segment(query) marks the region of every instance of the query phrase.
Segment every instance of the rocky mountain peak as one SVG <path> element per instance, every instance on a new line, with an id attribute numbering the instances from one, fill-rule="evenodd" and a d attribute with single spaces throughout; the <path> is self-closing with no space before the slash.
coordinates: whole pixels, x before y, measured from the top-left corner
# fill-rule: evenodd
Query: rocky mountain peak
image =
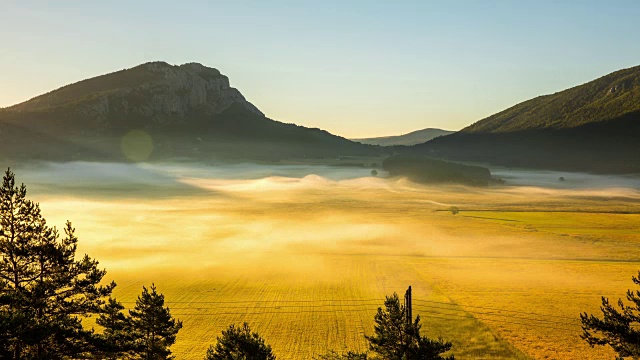
<path id="1" fill-rule="evenodd" d="M 20 111 L 47 111 L 62 112 L 74 118 L 84 118 L 94 125 L 105 128 L 110 126 L 110 122 L 115 119 L 120 122 L 124 119 L 134 118 L 148 125 L 188 122 L 189 116 L 195 112 L 211 115 L 216 115 L 236 104 L 256 114 L 263 115 L 258 109 L 244 98 L 240 91 L 230 86 L 229 79 L 214 68 L 210 68 L 198 63 L 189 63 L 177 66 L 162 62 L 150 62 L 135 67 L 81 81 L 53 91 L 12 107 L 10 109 Z"/>

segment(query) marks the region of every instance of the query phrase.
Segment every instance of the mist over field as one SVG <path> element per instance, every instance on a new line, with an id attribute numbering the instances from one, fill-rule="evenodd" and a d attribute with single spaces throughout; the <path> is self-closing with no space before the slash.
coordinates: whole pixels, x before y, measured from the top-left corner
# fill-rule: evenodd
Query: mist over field
<path id="1" fill-rule="evenodd" d="M 125 195 L 138 196 L 172 196 L 185 191 L 203 189 L 190 183 L 199 179 L 213 179 L 234 181 L 286 178 L 299 179 L 309 176 L 313 176 L 331 181 L 347 180 L 371 176 L 371 169 L 354 167 L 311 165 L 270 165 L 246 163 L 242 164 L 228 164 L 206 165 L 193 163 L 115 163 L 73 162 L 63 163 L 47 162 L 31 162 L 13 169 L 19 172 L 21 181 L 29 184 L 32 191 L 64 191 L 72 194 L 87 193 L 93 196 Z M 381 176 L 385 175 L 385 171 L 379 170 Z"/>
<path id="2" fill-rule="evenodd" d="M 185 163 L 128 164 L 75 162 L 26 164 L 14 169 L 18 181 L 27 184 L 30 198 L 40 203 L 47 222 L 60 228 L 67 219 L 72 221 L 80 238 L 79 253 L 87 253 L 108 270 L 107 278 L 119 283 L 114 294 L 129 307 L 142 286 L 154 282 L 165 295 L 173 314 L 185 324 L 172 351 L 181 359 L 199 359 L 221 330 L 231 323 L 246 321 L 267 338 L 282 359 L 307 359 L 329 348 L 367 350 L 360 335 L 372 333 L 372 316 L 384 297 L 412 285 L 415 299 L 425 302 L 414 310 L 424 321 L 426 334 L 454 340 L 455 358 L 470 359 L 481 355 L 499 359 L 535 357 L 610 359 L 610 349 L 591 349 L 579 339 L 579 311 L 597 311 L 600 296 L 623 297 L 631 276 L 640 264 L 640 240 L 636 231 L 640 218 L 640 185 L 639 178 L 535 171 L 494 170 L 493 175 L 507 180 L 505 184 L 480 187 L 456 185 L 423 185 L 400 178 L 388 178 L 384 172 L 371 177 L 371 169 L 328 166 L 241 164 L 196 165 Z M 563 317 L 560 324 L 543 322 L 537 327 L 513 319 L 512 313 L 500 312 L 490 315 L 478 310 L 478 306 L 526 313 L 540 321 L 551 316 Z M 375 299 L 345 308 L 341 299 Z M 223 306 L 205 305 L 218 302 L 233 304 Z M 454 207 L 461 211 L 456 216 L 449 210 Z"/>
<path id="3" fill-rule="evenodd" d="M 441 221 L 417 221 L 423 215 L 446 214 L 452 205 L 464 211 L 488 211 L 531 210 L 537 212 L 557 211 L 637 213 L 640 200 L 640 178 L 540 171 L 498 170 L 493 174 L 506 180 L 506 184 L 487 187 L 471 187 L 459 185 L 422 185 L 400 177 L 388 178 L 383 170 L 375 177 L 365 168 L 300 165 L 230 164 L 208 165 L 182 163 L 138 164 L 71 162 L 27 164 L 16 169 L 18 181 L 26 183 L 32 197 L 40 203 L 51 224 L 61 226 L 67 218 L 76 223 L 80 234 L 90 236 L 80 244 L 103 255 L 97 256 L 110 268 L 121 265 L 127 269 L 166 264 L 211 265 L 229 261 L 244 262 L 228 255 L 249 251 L 248 257 L 270 251 L 303 252 L 328 251 L 341 254 L 380 253 L 428 256 L 521 256 L 528 251 L 522 244 L 506 252 L 495 248 L 485 249 L 462 230 L 444 235 Z M 535 253 L 548 253 L 548 249 L 533 249 Z M 509 239 L 516 244 L 521 239 Z M 562 175 L 566 181 L 557 181 Z"/>
<path id="4" fill-rule="evenodd" d="M 76 162 L 61 163 L 47 162 L 30 162 L 16 168 L 23 182 L 30 184 L 31 189 L 39 187 L 46 188 L 50 186 L 71 191 L 86 189 L 95 189 L 94 195 L 100 195 L 100 189 L 109 194 L 109 190 L 127 192 L 134 196 L 137 190 L 143 191 L 156 187 L 180 189 L 187 185 L 197 183 L 199 179 L 204 180 L 209 179 L 228 180 L 228 185 L 235 180 L 242 182 L 269 178 L 283 180 L 287 178 L 298 179 L 313 177 L 331 182 L 364 178 L 373 179 L 370 173 L 371 169 L 344 166 L 306 165 L 276 165 L 245 163 L 239 164 L 221 164 L 206 165 L 195 163 L 110 163 Z M 538 170 L 518 170 L 503 168 L 492 168 L 491 172 L 493 176 L 505 181 L 503 188 L 522 186 L 553 189 L 584 190 L 628 189 L 632 195 L 633 190 L 640 190 L 640 175 L 600 175 L 581 173 Z M 377 177 L 385 179 L 389 175 L 380 169 Z M 392 183 L 398 179 L 390 179 Z"/>
<path id="5" fill-rule="evenodd" d="M 623 188 L 640 189 L 640 174 L 634 175 L 602 175 L 572 172 L 551 171 L 541 170 L 519 170 L 500 168 L 492 169 L 492 175 L 506 181 L 506 185 L 517 185 L 532 186 L 563 189 L 592 189 Z M 565 179 L 560 182 L 560 178 Z"/>

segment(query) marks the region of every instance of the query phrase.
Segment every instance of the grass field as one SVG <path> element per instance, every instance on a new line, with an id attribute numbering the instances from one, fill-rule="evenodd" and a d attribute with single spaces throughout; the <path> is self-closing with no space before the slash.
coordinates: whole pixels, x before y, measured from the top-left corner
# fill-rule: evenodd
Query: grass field
<path id="1" fill-rule="evenodd" d="M 424 333 L 453 340 L 456 359 L 613 359 L 615 354 L 606 348 L 591 349 L 580 339 L 579 312 L 597 312 L 601 296 L 621 298 L 640 268 L 640 191 L 632 189 L 601 189 L 563 190 L 527 187 L 470 188 L 459 186 L 421 186 L 404 181 L 370 178 L 332 180 L 314 175 L 301 178 L 276 177 L 247 180 L 180 177 L 177 185 L 161 189 L 140 187 L 128 192 L 94 191 L 88 196 L 91 187 L 48 188 L 38 184 L 30 197 L 40 202 L 49 223 L 61 226 L 66 219 L 72 220 L 80 238 L 80 250 L 98 259 L 118 285 L 114 295 L 130 308 L 142 286 L 155 282 L 175 315 L 185 322 L 173 350 L 178 359 L 200 359 L 222 329 L 230 324 L 246 321 L 267 339 L 280 359 L 306 359 L 329 350 L 366 350 L 363 335 L 372 333 L 375 310 L 394 291 L 401 295 L 410 284 L 414 290 L 414 313 L 422 317 Z M 451 205 L 461 209 L 457 216 L 446 211 Z"/>

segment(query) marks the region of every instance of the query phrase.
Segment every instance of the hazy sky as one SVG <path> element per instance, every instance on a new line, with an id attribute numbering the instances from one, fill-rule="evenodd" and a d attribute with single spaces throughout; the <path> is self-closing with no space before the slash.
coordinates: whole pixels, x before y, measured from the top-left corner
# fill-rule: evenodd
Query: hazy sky
<path id="1" fill-rule="evenodd" d="M 0 106 L 8 106 L 72 82 L 150 61 L 161 60 L 174 64 L 197 62 L 216 68 L 230 77 L 231 83 L 272 119 L 325 129 L 347 137 L 393 135 L 427 127 L 458 129 L 521 101 L 583 83 L 615 70 L 640 64 L 640 1 L 426 1 L 133 1 L 22 1 L 0 0 Z"/>

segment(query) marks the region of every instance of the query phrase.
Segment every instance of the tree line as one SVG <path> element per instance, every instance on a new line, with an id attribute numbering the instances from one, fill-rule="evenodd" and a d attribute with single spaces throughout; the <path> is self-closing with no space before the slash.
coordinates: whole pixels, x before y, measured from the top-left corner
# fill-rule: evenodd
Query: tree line
<path id="1" fill-rule="evenodd" d="M 144 286 L 133 308 L 125 312 L 125 307 L 111 295 L 117 283 L 102 283 L 107 271 L 98 267 L 98 262 L 87 255 L 78 258 L 76 254 L 78 242 L 72 223 L 67 222 L 62 233 L 46 223 L 38 204 L 28 199 L 25 185 L 16 186 L 14 174 L 8 169 L 4 175 L 0 191 L 0 359 L 32 360 L 49 359 L 133 359 L 156 360 L 173 358 L 170 349 L 183 325 L 181 321 L 174 318 L 165 303 L 164 295 L 158 292 L 155 285 Z M 421 334 L 421 317 L 408 318 L 406 310 L 395 293 L 387 298 L 374 317 L 374 332 L 372 336 L 365 336 L 369 351 L 337 353 L 333 351 L 317 356 L 317 360 L 361 360 L 374 359 L 397 360 L 453 360 L 454 356 L 449 354 L 453 343 L 439 339 L 431 339 Z M 609 345 L 621 356 L 639 357 L 640 351 L 640 291 L 629 291 L 627 297 L 634 306 L 626 306 L 619 300 L 620 312 L 613 307 L 606 298 L 602 298 L 604 318 L 600 319 L 592 315 L 582 314 L 583 338 L 591 345 Z M 245 323 L 240 326 L 232 324 L 222 333 L 204 355 L 204 360 L 273 360 L 277 357 L 263 338 Z M 83 326 L 82 319 L 95 315 L 102 332 Z M 632 280 L 640 286 L 640 274 Z"/>

